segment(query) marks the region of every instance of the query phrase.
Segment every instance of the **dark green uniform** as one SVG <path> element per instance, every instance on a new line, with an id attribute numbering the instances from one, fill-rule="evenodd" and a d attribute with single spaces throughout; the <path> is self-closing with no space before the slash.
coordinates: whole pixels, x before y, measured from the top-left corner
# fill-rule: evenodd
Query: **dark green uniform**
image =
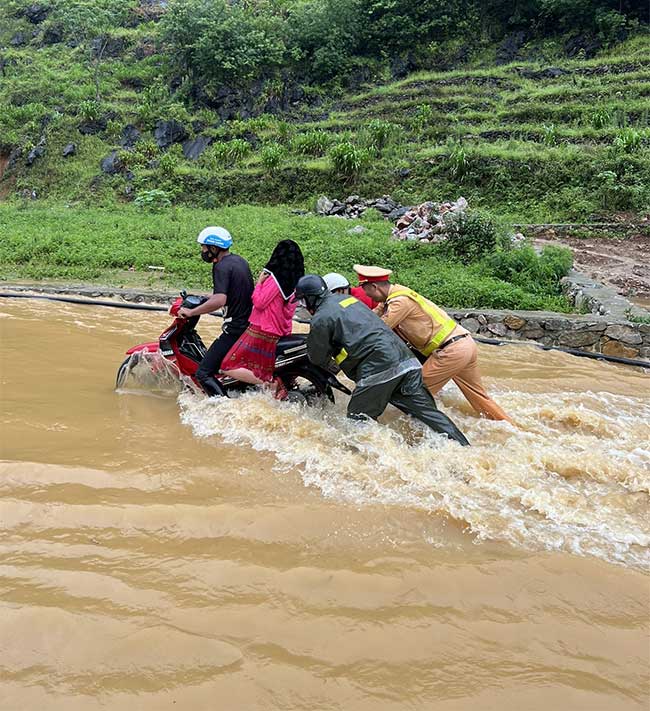
<path id="1" fill-rule="evenodd" d="M 316 364 L 325 368 L 333 357 L 345 374 L 357 384 L 348 406 L 348 417 L 366 416 L 375 419 L 382 414 L 388 403 L 415 417 L 435 430 L 464 445 L 470 444 L 451 420 L 437 409 L 435 401 L 423 384 L 420 363 L 402 341 L 369 309 L 354 297 L 327 293 L 316 306 L 316 311 L 312 318 L 307 344 L 309 359 Z"/>

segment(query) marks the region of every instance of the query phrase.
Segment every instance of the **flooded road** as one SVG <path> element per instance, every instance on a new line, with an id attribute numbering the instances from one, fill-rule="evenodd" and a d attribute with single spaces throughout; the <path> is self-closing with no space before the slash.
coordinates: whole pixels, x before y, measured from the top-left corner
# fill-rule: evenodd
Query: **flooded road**
<path id="1" fill-rule="evenodd" d="M 0 482 L 0 700 L 1 711 L 118 709 L 122 711 L 164 709 L 400 709 L 647 709 L 649 692 L 650 530 L 650 375 L 641 371 L 521 346 L 480 348 L 488 389 L 520 426 L 477 419 L 452 385 L 438 401 L 473 442 L 470 451 L 423 432 L 392 410 L 379 424 L 363 425 L 345 420 L 345 402 L 320 410 L 278 403 L 258 394 L 215 403 L 190 394 L 153 393 L 135 387 L 113 392 L 114 375 L 127 347 L 156 337 L 170 319 L 164 314 L 6 299 L 0 303 L 2 407 Z M 207 341 L 217 333 L 218 321 L 204 318 L 199 326 Z"/>

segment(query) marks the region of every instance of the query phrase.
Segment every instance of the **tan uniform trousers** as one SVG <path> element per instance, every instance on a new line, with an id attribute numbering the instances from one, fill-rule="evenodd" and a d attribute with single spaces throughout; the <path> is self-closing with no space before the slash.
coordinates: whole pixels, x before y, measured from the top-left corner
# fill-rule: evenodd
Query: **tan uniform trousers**
<path id="1" fill-rule="evenodd" d="M 465 397 L 476 411 L 493 420 L 511 420 L 497 403 L 490 398 L 482 384 L 477 362 L 478 354 L 476 343 L 471 336 L 466 336 L 438 351 L 434 351 L 424 363 L 422 373 L 424 382 L 433 397 L 451 379 L 455 382 Z"/>

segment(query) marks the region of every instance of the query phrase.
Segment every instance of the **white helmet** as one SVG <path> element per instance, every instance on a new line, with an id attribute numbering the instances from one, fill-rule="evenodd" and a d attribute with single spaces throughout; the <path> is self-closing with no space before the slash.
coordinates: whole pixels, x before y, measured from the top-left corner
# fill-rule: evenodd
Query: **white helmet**
<path id="1" fill-rule="evenodd" d="M 209 226 L 202 230 L 197 237 L 197 242 L 203 245 L 214 246 L 223 249 L 229 249 L 233 242 L 231 234 L 225 228 L 216 226 Z"/>
<path id="2" fill-rule="evenodd" d="M 332 273 L 325 274 L 323 278 L 330 292 L 332 292 L 338 289 L 344 289 L 349 287 L 350 285 L 349 281 L 341 274 L 332 272 Z"/>

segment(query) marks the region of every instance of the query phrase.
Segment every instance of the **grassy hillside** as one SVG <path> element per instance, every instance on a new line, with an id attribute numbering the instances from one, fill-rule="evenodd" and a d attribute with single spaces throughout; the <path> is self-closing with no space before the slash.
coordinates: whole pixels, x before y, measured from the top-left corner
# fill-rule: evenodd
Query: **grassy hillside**
<path id="1" fill-rule="evenodd" d="M 390 241 L 390 225 L 382 220 L 363 221 L 364 233 L 352 234 L 348 231 L 359 222 L 292 215 L 286 207 L 237 206 L 211 210 L 180 207 L 157 214 L 146 213 L 128 204 L 118 211 L 99 208 L 30 205 L 25 209 L 0 203 L 0 279 L 60 279 L 118 285 L 210 289 L 210 270 L 200 258 L 195 236 L 206 224 L 226 224 L 235 236 L 235 251 L 247 258 L 256 274 L 264 265 L 279 239 L 294 238 L 303 248 L 307 271 L 323 274 L 336 269 L 353 279 L 352 264 L 363 262 L 391 265 L 397 278 L 447 306 L 570 310 L 567 300 L 559 293 L 558 280 L 572 263 L 568 251 L 550 246 L 539 256 L 529 247 L 488 254 L 469 265 L 460 263 L 441 246 Z M 164 272 L 148 270 L 149 266 L 164 267 Z"/>
<path id="2" fill-rule="evenodd" d="M 618 211 L 642 212 L 650 207 L 650 40 L 642 34 L 590 60 L 560 60 L 420 73 L 355 92 L 347 91 L 313 102 L 314 86 L 288 113 L 222 121 L 218 111 L 199 107 L 181 81 L 169 85 L 168 57 L 161 50 L 159 24 L 147 16 L 129 15 L 122 26 L 112 28 L 100 63 L 88 43 L 71 41 L 51 15 L 36 24 L 15 13 L 16 1 L 0 9 L 1 82 L 0 143 L 0 198 L 21 197 L 109 205 L 138 199 L 208 207 L 245 202 L 310 204 L 320 192 L 339 197 L 355 192 L 369 197 L 389 193 L 405 203 L 464 195 L 473 203 L 522 222 L 575 220 Z M 196 161 L 185 158 L 179 142 L 162 151 L 152 138 L 158 120 L 178 120 L 190 140 L 199 136 L 212 143 Z M 120 146 L 126 124 L 134 125 L 142 135 L 131 150 Z M 114 149 L 119 151 L 116 173 L 102 173 L 99 162 Z M 76 154 L 63 158 L 63 148 L 74 142 Z M 474 61 L 485 65 L 485 56 Z"/>

